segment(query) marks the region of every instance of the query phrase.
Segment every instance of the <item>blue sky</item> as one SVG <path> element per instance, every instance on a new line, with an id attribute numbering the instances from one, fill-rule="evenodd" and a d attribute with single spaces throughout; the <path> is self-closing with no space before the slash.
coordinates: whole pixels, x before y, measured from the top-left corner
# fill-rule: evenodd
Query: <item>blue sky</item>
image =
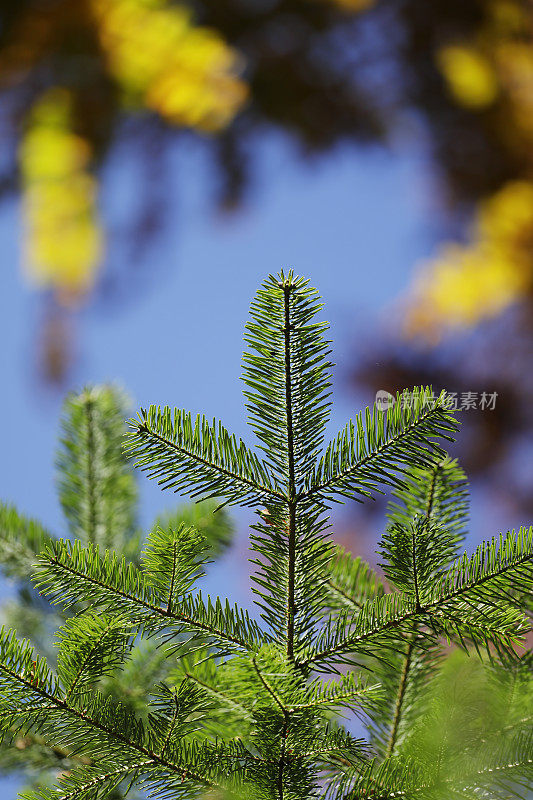
<path id="1" fill-rule="evenodd" d="M 318 287 L 326 305 L 324 316 L 330 321 L 336 369 L 332 432 L 355 410 L 341 379 L 342 367 L 350 357 L 354 333 L 364 328 L 369 339 L 376 333 L 377 315 L 405 286 L 414 263 L 431 249 L 422 164 L 407 156 L 388 154 L 378 150 L 342 150 L 310 167 L 293 158 L 289 147 L 278 140 L 263 148 L 258 190 L 242 213 L 223 218 L 210 208 L 201 151 L 191 146 L 174 158 L 177 190 L 181 195 L 174 228 L 147 258 L 141 291 L 123 305 L 85 309 L 78 321 L 78 363 L 64 390 L 76 389 L 89 382 L 114 381 L 126 387 L 136 406 L 156 403 L 175 405 L 221 417 L 229 429 L 246 438 L 239 377 L 243 330 L 250 302 L 262 278 L 287 266 L 306 276 Z M 1 361 L 4 390 L 1 401 L 5 424 L 1 466 L 2 494 L 59 530 L 61 522 L 53 491 L 52 459 L 62 395 L 41 384 L 35 372 L 34 354 L 41 310 L 38 295 L 25 285 L 18 270 L 20 222 L 15 202 L 2 207 L 0 218 L 0 240 L 4 262 L 4 289 L 0 301 L 3 331 Z M 127 163 L 115 163 L 109 169 L 106 181 L 127 186 Z M 153 512 L 154 498 L 149 492 L 143 512 L 148 516 Z"/>
<path id="2" fill-rule="evenodd" d="M 311 165 L 302 163 L 283 139 L 273 138 L 262 145 L 256 191 L 243 211 L 231 217 L 220 217 L 209 204 L 210 185 L 203 151 L 190 143 L 177 149 L 172 158 L 172 177 L 180 201 L 171 201 L 170 214 L 177 222 L 147 257 L 141 290 L 124 305 L 85 309 L 78 322 L 78 364 L 64 389 L 77 389 L 88 383 L 112 380 L 127 389 L 136 407 L 153 403 L 174 405 L 221 418 L 230 430 L 250 441 L 244 420 L 240 375 L 243 329 L 251 299 L 263 277 L 286 266 L 310 278 L 319 289 L 326 304 L 324 317 L 329 319 L 336 363 L 331 435 L 358 409 L 344 386 L 343 369 L 349 360 L 355 331 L 372 340 L 380 311 L 405 287 L 414 264 L 432 250 L 433 218 L 429 218 L 431 180 L 425 162 L 407 153 L 386 153 L 377 149 L 342 149 Z M 23 283 L 19 272 L 20 224 L 17 203 L 9 202 L 0 210 L 0 242 L 4 264 L 3 290 L 0 300 L 3 345 L 0 360 L 3 388 L 1 393 L 2 441 L 0 460 L 1 496 L 61 535 L 65 532 L 54 490 L 53 461 L 62 395 L 41 384 L 35 373 L 34 350 L 40 312 L 39 297 Z M 207 588 L 247 603 L 246 569 L 234 551 L 215 569 Z M 132 190 L 131 159 L 118 153 L 106 172 L 107 205 L 126 214 Z M 142 478 L 141 520 L 146 524 L 163 508 L 171 507 L 176 500 Z M 236 513 L 240 544 L 246 538 L 247 513 Z M 15 781 L 0 781 L 2 798 L 16 797 Z"/>

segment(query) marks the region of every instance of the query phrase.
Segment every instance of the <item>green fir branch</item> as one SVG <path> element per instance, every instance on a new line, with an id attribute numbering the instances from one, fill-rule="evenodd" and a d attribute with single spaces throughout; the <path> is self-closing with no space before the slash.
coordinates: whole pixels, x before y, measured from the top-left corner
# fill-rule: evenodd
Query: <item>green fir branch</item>
<path id="1" fill-rule="evenodd" d="M 322 307 L 316 289 L 309 288 L 309 281 L 295 275 L 291 269 L 287 274 L 269 275 L 258 291 L 251 305 L 251 320 L 246 325 L 245 340 L 249 348 L 243 355 L 243 380 L 246 386 L 244 393 L 251 425 L 270 466 L 282 486 L 287 499 L 291 498 L 291 480 L 299 492 L 310 463 L 314 462 L 322 444 L 324 429 L 329 416 L 330 362 L 325 359 L 329 353 L 329 343 L 322 337 L 328 323 L 318 323 L 313 319 Z"/>
<path id="2" fill-rule="evenodd" d="M 171 627 L 175 631 L 186 631 L 212 639 L 224 651 L 254 650 L 266 637 L 246 613 L 221 602 L 218 598 L 213 604 L 209 597 L 206 604 L 200 595 L 195 596 L 185 595 L 169 609 L 167 604 L 161 605 L 145 572 L 133 566 L 109 551 L 100 556 L 98 547 L 91 545 L 82 548 L 79 542 L 72 543 L 59 540 L 43 552 L 35 576 L 38 586 L 54 603 L 61 603 L 65 609 L 82 602 L 110 613 L 121 614 L 131 626 L 153 635 Z"/>
<path id="3" fill-rule="evenodd" d="M 379 639 L 387 646 L 387 636 L 411 623 L 419 622 L 450 638 L 457 639 L 464 645 L 467 637 L 475 643 L 489 646 L 491 642 L 507 650 L 524 635 L 528 628 L 525 618 L 513 603 L 512 590 L 517 583 L 533 586 L 533 528 L 527 529 L 521 528 L 518 534 L 512 531 L 498 540 L 482 543 L 470 559 L 465 553 L 425 594 L 421 603 L 410 593 L 392 593 L 368 602 L 355 617 L 345 613 L 325 627 L 309 656 L 301 661 L 302 665 L 321 664 L 333 657 L 341 657 L 353 652 L 373 652 Z M 491 602 L 490 590 L 498 592 L 506 598 L 497 603 Z"/>
<path id="4" fill-rule="evenodd" d="M 8 577 L 26 581 L 36 562 L 39 554 L 54 537 L 40 523 L 35 520 L 27 518 L 19 513 L 15 507 L 4 503 L 0 503 L 0 563 L 3 573 Z"/>
<path id="5" fill-rule="evenodd" d="M 139 420 L 130 420 L 131 432 L 127 438 L 126 450 L 139 468 L 147 472 L 148 477 L 156 479 L 162 488 L 203 498 L 222 497 L 227 504 L 255 505 L 264 503 L 270 499 L 281 499 L 280 493 L 272 484 L 267 468 L 254 453 L 250 451 L 242 441 L 238 442 L 220 423 L 209 423 L 205 417 L 198 415 L 194 423 L 190 414 L 181 410 L 151 406 L 148 410 L 141 409 Z"/>
<path id="6" fill-rule="evenodd" d="M 123 546 L 133 531 L 135 520 L 137 489 L 132 467 L 122 452 L 122 443 L 126 402 L 121 393 L 113 387 L 104 386 L 100 387 L 88 387 L 78 394 L 70 394 L 64 404 L 61 424 L 62 436 L 56 462 L 58 474 L 59 498 L 72 534 L 87 543 L 92 542 L 105 548 Z"/>
<path id="7" fill-rule="evenodd" d="M 385 586 L 374 570 L 360 557 L 354 557 L 342 547 L 337 546 L 332 559 L 327 569 L 326 583 L 327 587 L 327 605 L 324 614 L 349 609 L 353 611 L 360 610 L 367 600 L 382 596 L 385 592 Z"/>
<path id="8" fill-rule="evenodd" d="M 402 478 L 403 486 L 396 489 L 393 494 L 394 498 L 388 505 L 387 516 L 390 524 L 407 527 L 417 518 L 423 518 L 439 524 L 456 546 L 462 542 L 466 529 L 468 518 L 468 486 L 465 474 L 456 461 L 446 458 L 428 468 L 413 467 Z M 452 558 L 457 553 L 452 553 Z"/>
<path id="9" fill-rule="evenodd" d="M 58 683 L 53 678 L 44 660 L 35 657 L 33 650 L 2 630 L 0 634 L 0 688 L 6 693 L 0 702 L 3 707 L 0 723 L 4 731 L 16 721 L 19 728 L 42 730 L 48 738 L 66 742 L 77 748 L 82 736 L 84 752 L 99 759 L 128 759 L 134 770 L 139 754 L 147 758 L 155 767 L 167 770 L 202 786 L 223 788 L 209 772 L 210 744 L 181 743 L 178 736 L 168 749 L 168 755 L 161 755 L 156 749 L 161 743 L 161 727 L 147 728 L 128 711 L 95 693 L 78 703 L 72 697 L 68 699 L 62 693 Z M 192 706 L 189 699 L 184 705 L 185 718 L 182 724 L 187 728 Z M 42 715 L 52 709 L 51 719 Z M 14 699 L 23 704 L 15 708 Z M 165 742 L 168 747 L 170 741 L 165 733 Z M 29 673 L 28 664 L 36 665 Z M 216 756 L 221 757 L 219 744 Z M 80 767 L 79 775 L 85 771 Z"/>
<path id="10" fill-rule="evenodd" d="M 105 676 L 111 674 L 123 664 L 132 646 L 132 640 L 130 630 L 119 617 L 107 617 L 89 612 L 68 620 L 59 631 L 59 651 L 57 669 L 58 676 L 66 692 L 66 700 L 78 693 L 90 691 L 93 685 Z"/>
<path id="11" fill-rule="evenodd" d="M 378 486 L 387 484 L 401 489 L 405 484 L 400 476 L 409 469 L 420 467 L 431 467 L 435 462 L 445 457 L 445 451 L 433 440 L 437 438 L 452 441 L 458 424 L 449 410 L 445 392 L 434 400 L 431 388 L 427 387 L 408 392 L 398 393 L 394 404 L 384 412 L 374 406 L 372 410 L 366 409 L 364 425 L 362 414 L 357 415 L 355 424 L 350 421 L 343 431 L 329 444 L 324 454 L 315 467 L 309 474 L 301 497 L 323 503 L 344 497 L 359 500 L 381 491 Z"/>

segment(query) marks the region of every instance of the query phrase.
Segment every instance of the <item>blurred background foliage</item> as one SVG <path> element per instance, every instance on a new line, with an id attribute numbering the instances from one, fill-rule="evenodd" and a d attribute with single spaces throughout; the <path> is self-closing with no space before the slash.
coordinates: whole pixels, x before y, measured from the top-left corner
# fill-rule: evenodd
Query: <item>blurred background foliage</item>
<path id="1" fill-rule="evenodd" d="M 459 455 L 468 473 L 505 492 L 505 500 L 516 514 L 533 511 L 533 497 L 520 465 L 533 453 L 533 380 L 529 366 L 533 345 L 532 311 L 533 254 L 533 6 L 523 0 L 181 0 L 3 0 L 0 21 L 0 79 L 4 141 L 0 187 L 5 195 L 19 191 L 23 218 L 23 273 L 48 303 L 44 356 L 48 376 L 60 381 L 68 362 L 69 334 L 61 323 L 63 313 L 99 299 L 114 268 L 107 255 L 108 232 L 99 197 L 102 170 L 117 143 L 133 137 L 144 149 L 147 166 L 139 215 L 132 211 L 125 236 L 142 245 L 156 240 L 164 223 L 165 193 L 180 191 L 164 181 L 165 152 L 182 137 L 199 136 L 213 152 L 221 208 L 237 209 L 253 182 L 258 140 L 272 130 L 280 130 L 296 143 L 304 157 L 333 151 L 339 143 L 386 145 L 399 136 L 431 152 L 445 230 L 450 234 L 430 259 L 405 277 L 405 289 L 371 351 L 354 352 L 353 380 L 357 387 L 396 389 L 426 381 L 439 388 L 499 393 L 495 412 L 467 416 Z"/>

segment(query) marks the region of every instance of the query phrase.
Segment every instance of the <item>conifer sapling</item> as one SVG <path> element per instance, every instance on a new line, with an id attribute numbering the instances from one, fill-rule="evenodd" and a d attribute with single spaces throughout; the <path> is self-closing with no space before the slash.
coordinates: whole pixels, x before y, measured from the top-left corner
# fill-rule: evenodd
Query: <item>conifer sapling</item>
<path id="1" fill-rule="evenodd" d="M 254 451 L 219 424 L 177 409 L 151 407 L 133 420 L 126 448 L 132 459 L 164 488 L 224 505 L 248 506 L 258 512 L 251 538 L 257 615 L 252 616 L 227 601 L 203 596 L 194 586 L 210 555 L 201 533 L 185 525 L 162 524 L 149 533 L 139 564 L 108 548 L 105 525 L 93 540 L 48 540 L 33 574 L 40 592 L 52 602 L 77 611 L 61 628 L 56 669 L 11 631 L 3 631 L 0 646 L 1 719 L 5 738 L 37 734 L 50 746 L 66 747 L 79 761 L 55 785 L 22 795 L 28 799 L 107 797 L 119 787 L 123 794 L 132 786 L 161 798 L 249 798 L 271 800 L 394 798 L 526 798 L 532 775 L 531 658 L 521 650 L 528 625 L 525 610 L 533 581 L 533 529 L 507 533 L 482 544 L 471 556 L 460 554 L 467 509 L 464 474 L 446 455 L 442 443 L 452 440 L 458 426 L 443 394 L 434 398 L 429 388 L 401 393 L 387 410 L 367 409 L 324 447 L 323 438 L 329 411 L 329 348 L 316 291 L 291 272 L 268 277 L 256 295 L 247 327 L 244 378 L 247 413 L 259 447 Z M 360 559 L 333 546 L 326 516 L 331 503 L 372 498 L 386 486 L 394 493 L 380 547 L 384 580 Z M 108 681 L 127 668 L 144 641 L 155 642 L 170 668 L 149 688 L 145 713 L 105 689 Z M 361 715 L 369 735 L 359 738 L 350 733 L 349 715 Z M 94 514 L 106 505 L 103 492 L 94 505 Z"/>

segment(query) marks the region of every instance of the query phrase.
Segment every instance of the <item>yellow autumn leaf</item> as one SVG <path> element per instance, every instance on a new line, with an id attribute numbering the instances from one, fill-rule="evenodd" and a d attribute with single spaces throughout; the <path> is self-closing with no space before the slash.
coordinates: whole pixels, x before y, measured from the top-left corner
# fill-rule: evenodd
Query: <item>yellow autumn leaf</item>
<path id="1" fill-rule="evenodd" d="M 470 245 L 446 244 L 436 258 L 423 266 L 414 281 L 408 296 L 404 332 L 409 336 L 423 336 L 434 341 L 448 329 L 469 327 L 497 314 L 522 297 L 533 285 L 533 184 L 525 181 L 512 181 L 485 202 L 481 203 L 476 215 Z"/>
<path id="2" fill-rule="evenodd" d="M 492 104 L 498 95 L 499 87 L 498 77 L 492 65 L 483 53 L 468 45 L 450 44 L 439 49 L 436 55 L 437 63 L 446 81 L 449 91 L 460 104 L 473 109 L 483 108 Z"/>
<path id="3" fill-rule="evenodd" d="M 183 6 L 170 5 L 163 0 L 92 0 L 92 7 L 98 23 L 100 39 L 112 73 L 122 86 L 127 101 L 131 104 L 144 105 L 159 113 L 171 123 L 207 131 L 216 131 L 230 123 L 248 98 L 248 87 L 240 77 L 242 66 L 241 59 L 235 50 L 228 46 L 218 32 L 193 24 L 190 11 Z"/>
<path id="4" fill-rule="evenodd" d="M 91 151 L 89 144 L 72 130 L 72 98 L 67 90 L 53 88 L 38 100 L 28 121 L 27 129 L 20 145 L 19 156 L 22 181 L 22 203 L 24 216 L 25 242 L 24 257 L 25 271 L 30 281 L 39 287 L 53 289 L 61 302 L 71 303 L 91 289 L 94 284 L 102 254 L 102 237 L 95 210 L 97 187 L 96 179 L 89 173 Z"/>

